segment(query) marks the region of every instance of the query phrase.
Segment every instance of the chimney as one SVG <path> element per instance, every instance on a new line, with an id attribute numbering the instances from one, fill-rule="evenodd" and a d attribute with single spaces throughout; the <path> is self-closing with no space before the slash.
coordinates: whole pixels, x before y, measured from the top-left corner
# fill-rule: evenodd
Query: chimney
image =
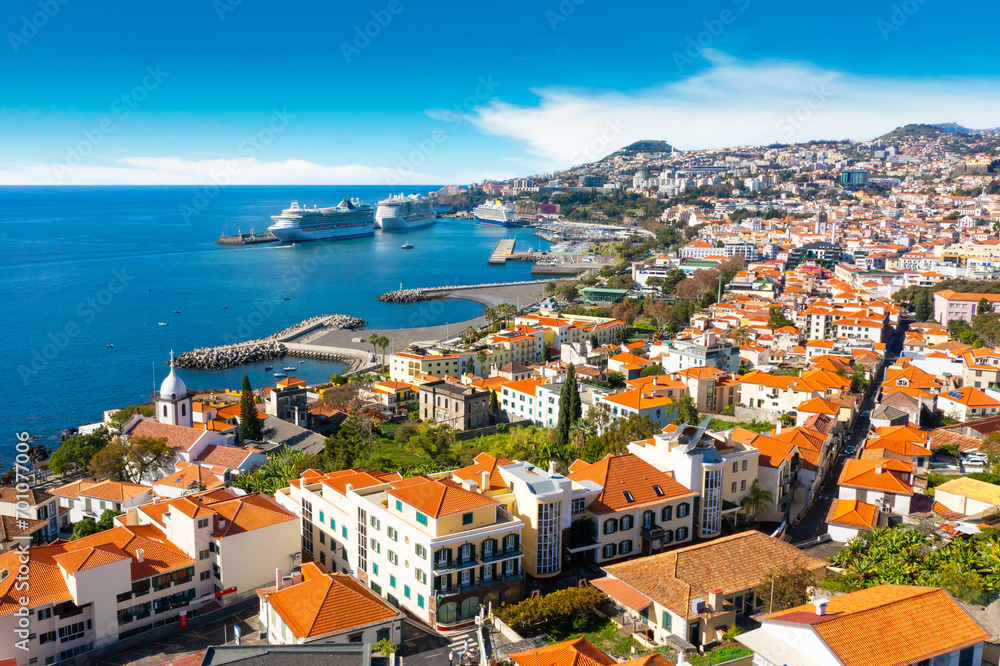
<path id="1" fill-rule="evenodd" d="M 489 489 L 490 485 L 490 475 L 489 471 L 484 470 L 481 475 L 481 482 L 480 487 L 483 493 L 484 493 Z"/>
<path id="2" fill-rule="evenodd" d="M 137 549 L 135 558 L 137 563 L 141 563 L 144 562 L 144 549 L 140 548 L 138 549 Z"/>
<path id="3" fill-rule="evenodd" d="M 813 603 L 816 609 L 816 616 L 825 616 L 829 600 L 820 598 L 821 599 L 815 599 Z"/>
<path id="4" fill-rule="evenodd" d="M 349 483 L 347 485 L 346 483 L 345 495 L 346 495 L 353 491 L 353 484 Z"/>
<path id="5" fill-rule="evenodd" d="M 551 476 L 556 474 L 556 464 L 554 460 L 550 460 L 548 470 L 549 475 Z"/>
<path id="6" fill-rule="evenodd" d="M 882 474 L 884 470 L 882 466 L 881 465 L 877 465 L 875 468 L 876 475 L 877 474 Z"/>
<path id="7" fill-rule="evenodd" d="M 275 576 L 276 590 L 282 590 L 282 582 L 283 572 L 281 568 L 276 568 L 275 572 Z"/>
<path id="8" fill-rule="evenodd" d="M 464 489 L 471 492 L 475 492 L 478 488 L 478 484 L 474 480 L 470 479 L 462 480 L 461 484 Z"/>
<path id="9" fill-rule="evenodd" d="M 715 588 L 710 590 L 709 591 L 709 604 L 713 613 L 718 613 L 723 611 L 724 600 L 723 595 L 724 593 L 722 588 Z"/>
<path id="10" fill-rule="evenodd" d="M 782 423 L 780 419 L 779 419 L 776 424 L 775 434 L 780 434 L 782 431 Z"/>

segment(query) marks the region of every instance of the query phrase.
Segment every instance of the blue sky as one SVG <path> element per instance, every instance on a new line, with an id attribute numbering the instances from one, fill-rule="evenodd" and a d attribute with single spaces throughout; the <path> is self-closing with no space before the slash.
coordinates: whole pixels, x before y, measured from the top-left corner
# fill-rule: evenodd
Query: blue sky
<path id="1" fill-rule="evenodd" d="M 0 12 L 4 35 L 0 50 L 0 183 L 454 183 L 543 172 L 598 158 L 638 138 L 664 138 L 682 149 L 815 138 L 868 138 L 909 122 L 958 122 L 972 126 L 1000 126 L 1000 55 L 990 39 L 968 35 L 970 25 L 993 25 L 1000 11 L 992 2 L 959 14 L 951 4 L 925 0 L 818 3 L 721 0 L 687 3 L 550 0 L 464 3 L 399 0 L 264 3 L 259 0 L 174 0 L 167 2 L 56 0 L 8 0 Z"/>

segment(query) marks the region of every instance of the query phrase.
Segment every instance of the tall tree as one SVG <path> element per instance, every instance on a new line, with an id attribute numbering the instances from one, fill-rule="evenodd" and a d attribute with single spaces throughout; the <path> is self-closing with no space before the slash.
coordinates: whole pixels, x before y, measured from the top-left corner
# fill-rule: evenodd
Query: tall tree
<path id="1" fill-rule="evenodd" d="M 377 342 L 377 346 L 381 349 L 382 353 L 382 366 L 385 367 L 385 359 L 386 349 L 389 347 L 390 343 L 389 339 L 385 336 L 379 336 Z"/>
<path id="2" fill-rule="evenodd" d="M 977 307 L 976 314 L 979 315 L 989 313 L 994 311 L 992 303 L 983 296 L 979 301 Z"/>
<path id="3" fill-rule="evenodd" d="M 166 438 L 137 437 L 127 440 L 120 438 L 115 439 L 93 456 L 90 465 L 91 472 L 96 478 L 135 483 L 148 483 L 165 475 L 172 470 L 176 454 L 166 443 Z"/>
<path id="4" fill-rule="evenodd" d="M 256 406 L 256 401 L 253 395 L 250 381 L 247 375 L 244 374 L 240 404 L 240 419 L 239 430 L 241 439 L 245 442 L 249 440 L 260 441 L 263 437 L 263 423 L 259 416 Z"/>
<path id="5" fill-rule="evenodd" d="M 475 360 L 471 355 L 467 360 L 465 366 L 465 374 L 469 375 L 473 375 L 475 372 Z"/>
<path id="6" fill-rule="evenodd" d="M 488 370 L 487 366 L 488 356 L 485 350 L 481 350 L 477 353 L 476 358 L 479 363 L 480 367 L 480 376 L 484 378 L 488 377 Z"/>
<path id="7" fill-rule="evenodd" d="M 499 404 L 497 395 L 496 391 L 490 391 L 490 397 L 489 410 L 492 417 L 495 421 L 499 410 Z"/>
<path id="8" fill-rule="evenodd" d="M 566 383 L 570 384 L 569 392 L 570 402 L 570 415 L 574 423 L 582 417 L 582 402 L 580 397 L 578 384 L 574 366 L 571 362 L 567 369 Z"/>
<path id="9" fill-rule="evenodd" d="M 926 290 L 922 290 L 916 295 L 914 304 L 915 308 L 914 314 L 917 321 L 922 322 L 928 321 L 932 316 L 932 307 L 931 298 Z"/>
<path id="10" fill-rule="evenodd" d="M 49 470 L 57 474 L 63 474 L 86 470 L 93 456 L 108 444 L 108 440 L 97 434 L 90 434 L 86 435 L 79 435 L 63 442 L 58 449 L 51 454 L 49 461 Z"/>
<path id="11" fill-rule="evenodd" d="M 373 355 L 377 354 L 377 350 L 379 337 L 377 333 L 372 333 L 369 335 L 368 342 L 372 345 Z"/>

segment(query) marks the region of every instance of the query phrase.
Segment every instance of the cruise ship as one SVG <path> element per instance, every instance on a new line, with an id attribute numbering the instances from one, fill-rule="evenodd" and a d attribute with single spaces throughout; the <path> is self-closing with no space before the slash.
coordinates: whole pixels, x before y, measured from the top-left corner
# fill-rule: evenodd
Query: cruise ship
<path id="1" fill-rule="evenodd" d="M 414 194 L 407 196 L 401 194 L 392 196 L 379 202 L 375 214 L 375 226 L 386 231 L 404 230 L 427 226 L 434 223 L 437 217 L 429 198 L 418 194 Z"/>
<path id="2" fill-rule="evenodd" d="M 267 228 L 280 242 L 292 242 L 349 238 L 374 234 L 374 210 L 372 206 L 345 198 L 335 207 L 325 207 L 301 208 L 296 200 L 279 215 L 272 216 L 273 224 Z"/>
<path id="3" fill-rule="evenodd" d="M 505 227 L 518 227 L 522 226 L 518 219 L 512 204 L 504 204 L 500 201 L 494 201 L 485 203 L 475 208 L 473 214 L 476 220 L 482 224 Z"/>

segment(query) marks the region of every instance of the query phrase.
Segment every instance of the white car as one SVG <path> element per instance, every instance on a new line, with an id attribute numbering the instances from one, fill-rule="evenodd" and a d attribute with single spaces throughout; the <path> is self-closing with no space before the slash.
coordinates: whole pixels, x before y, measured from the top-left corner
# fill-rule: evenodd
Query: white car
<path id="1" fill-rule="evenodd" d="M 988 457 L 982 454 L 971 454 L 962 458 L 961 462 L 963 465 L 974 466 L 981 466 L 988 463 Z"/>

